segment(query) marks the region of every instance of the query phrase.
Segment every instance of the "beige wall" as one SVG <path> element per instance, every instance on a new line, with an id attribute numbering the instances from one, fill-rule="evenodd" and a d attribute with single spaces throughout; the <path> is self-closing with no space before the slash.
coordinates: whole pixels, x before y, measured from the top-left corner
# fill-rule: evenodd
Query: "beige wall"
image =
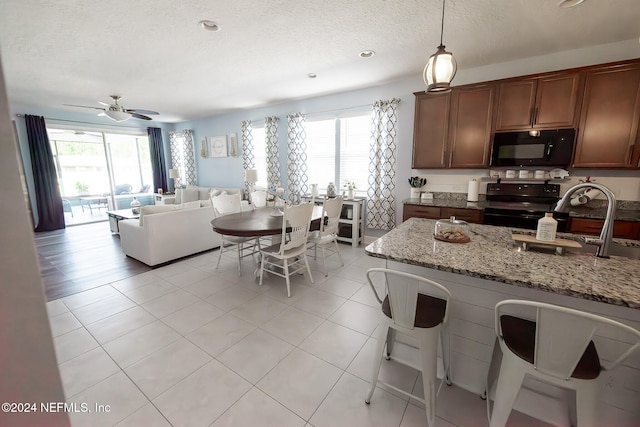
<path id="1" fill-rule="evenodd" d="M 13 137 L 13 130 L 9 117 L 9 109 L 0 61 L 0 191 L 3 201 L 0 205 L 0 365 L 2 371 L 0 378 L 0 402 L 36 403 L 38 411 L 34 413 L 7 413 L 0 410 L 0 426 L 69 426 L 68 414 L 62 412 L 50 414 L 40 412 L 40 402 L 64 402 L 64 396 L 54 350 L 30 222 L 19 171 L 17 147 Z"/>

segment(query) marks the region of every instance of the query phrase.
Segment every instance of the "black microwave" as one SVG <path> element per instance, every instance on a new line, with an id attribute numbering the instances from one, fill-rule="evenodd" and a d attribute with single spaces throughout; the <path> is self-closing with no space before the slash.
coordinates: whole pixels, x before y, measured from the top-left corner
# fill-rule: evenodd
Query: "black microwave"
<path id="1" fill-rule="evenodd" d="M 569 167 L 572 159 L 575 136 L 575 129 L 551 130 L 495 133 L 492 145 L 491 158 L 491 167 L 535 166 Z"/>

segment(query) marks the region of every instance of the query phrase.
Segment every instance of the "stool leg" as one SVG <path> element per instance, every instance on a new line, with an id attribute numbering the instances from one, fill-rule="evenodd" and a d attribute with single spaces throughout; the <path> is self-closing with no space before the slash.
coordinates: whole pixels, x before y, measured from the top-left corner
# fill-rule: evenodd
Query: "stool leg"
<path id="1" fill-rule="evenodd" d="M 597 392 L 596 381 L 591 379 L 593 386 L 589 384 L 583 387 L 578 387 L 576 390 L 576 413 L 577 421 L 576 425 L 580 427 L 594 427 L 597 425 L 596 420 Z"/>
<path id="2" fill-rule="evenodd" d="M 377 338 L 376 351 L 374 355 L 374 359 L 370 384 L 370 388 L 365 401 L 368 405 L 370 402 L 373 394 L 375 390 L 380 369 L 382 361 L 384 349 L 386 343 L 389 328 L 385 323 L 379 326 L 380 330 Z"/>
<path id="3" fill-rule="evenodd" d="M 490 427 L 504 427 L 508 419 L 519 390 L 523 381 L 525 373 L 511 356 L 504 355 L 501 363 L 493 408 L 490 421 Z"/>
<path id="4" fill-rule="evenodd" d="M 396 330 L 392 328 L 388 328 L 386 347 L 386 352 L 385 356 L 386 360 L 390 360 L 390 358 L 393 348 L 395 341 L 396 334 Z"/>
<path id="5" fill-rule="evenodd" d="M 420 352 L 421 356 L 423 387 L 424 391 L 425 409 L 428 426 L 433 427 L 435 423 L 436 409 L 436 391 L 437 369 L 437 349 L 439 337 L 439 328 L 433 328 L 421 334 L 420 341 Z"/>

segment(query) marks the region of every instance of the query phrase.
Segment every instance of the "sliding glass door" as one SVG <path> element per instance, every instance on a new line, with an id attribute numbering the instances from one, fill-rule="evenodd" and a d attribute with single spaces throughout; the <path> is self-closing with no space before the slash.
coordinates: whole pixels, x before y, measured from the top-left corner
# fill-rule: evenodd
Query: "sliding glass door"
<path id="1" fill-rule="evenodd" d="M 146 134 L 137 135 L 52 128 L 47 128 L 56 165 L 67 225 L 104 220 L 107 220 L 106 211 L 128 208 L 134 196 L 143 204 L 153 204 L 152 185 L 153 181 L 148 139 Z"/>

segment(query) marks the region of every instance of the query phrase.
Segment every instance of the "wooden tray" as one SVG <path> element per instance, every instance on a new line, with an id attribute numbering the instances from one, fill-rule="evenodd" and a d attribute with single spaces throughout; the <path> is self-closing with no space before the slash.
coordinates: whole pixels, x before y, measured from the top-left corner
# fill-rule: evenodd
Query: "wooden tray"
<path id="1" fill-rule="evenodd" d="M 565 248 L 582 248 L 582 245 L 578 242 L 572 240 L 557 238 L 552 242 L 548 242 L 537 240 L 534 236 L 530 235 L 518 234 L 512 234 L 513 240 L 517 242 L 522 244 L 523 249 L 526 250 L 528 245 L 534 246 L 547 247 L 555 247 L 558 254 L 562 254 Z"/>
<path id="2" fill-rule="evenodd" d="M 440 237 L 434 234 L 434 239 L 445 242 L 452 243 L 466 243 L 470 242 L 471 239 L 468 236 L 463 239 L 454 240 L 450 240 L 445 238 Z"/>

